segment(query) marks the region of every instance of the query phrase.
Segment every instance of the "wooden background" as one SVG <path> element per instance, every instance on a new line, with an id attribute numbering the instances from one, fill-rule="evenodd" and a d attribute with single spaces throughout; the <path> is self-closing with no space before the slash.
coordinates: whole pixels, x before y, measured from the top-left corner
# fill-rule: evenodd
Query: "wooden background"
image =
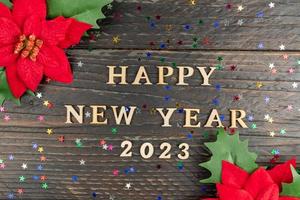
<path id="1" fill-rule="evenodd" d="M 182 114 L 177 114 L 173 121 L 173 128 L 160 128 L 161 120 L 159 116 L 149 112 L 153 106 L 173 107 L 178 103 L 180 107 L 201 108 L 202 122 L 213 107 L 226 117 L 224 124 L 228 125 L 228 108 L 239 108 L 254 116 L 254 121 L 246 123 L 250 126 L 255 122 L 257 129 L 239 129 L 242 139 L 249 139 L 250 149 L 259 154 L 258 161 L 260 165 L 270 165 L 271 151 L 277 148 L 280 152 L 280 163 L 300 154 L 299 111 L 299 89 L 292 87 L 293 82 L 298 83 L 300 79 L 297 61 L 300 57 L 299 48 L 300 19 L 299 14 L 300 2 L 296 0 L 274 0 L 275 8 L 270 9 L 268 5 L 269 1 L 256 0 L 230 1 L 232 8 L 228 9 L 226 0 L 202 0 L 193 5 L 188 0 L 125 0 L 113 4 L 114 19 L 103 22 L 102 31 L 96 34 L 96 40 L 92 42 L 86 41 L 67 52 L 74 68 L 75 80 L 72 85 L 63 85 L 52 82 L 38 88 L 43 94 L 42 100 L 28 96 L 22 99 L 22 106 L 18 107 L 9 102 L 5 104 L 6 112 L 0 116 L 10 115 L 11 121 L 0 121 L 0 155 L 7 166 L 0 172 L 0 199 L 7 199 L 7 195 L 12 191 L 17 199 L 94 199 L 179 200 L 196 200 L 203 197 L 215 196 L 214 186 L 200 184 L 199 180 L 209 175 L 205 169 L 200 168 L 198 164 L 209 159 L 210 155 L 202 143 L 215 140 L 214 130 L 180 128 L 175 125 L 183 119 Z M 190 87 L 180 87 L 172 86 L 169 91 L 160 86 L 135 87 L 131 86 L 110 86 L 105 84 L 108 76 L 106 65 L 130 65 L 129 79 L 133 79 L 134 73 L 140 65 L 146 66 L 150 73 L 153 81 L 157 78 L 155 66 L 162 64 L 160 58 L 165 57 L 164 65 L 171 65 L 174 61 L 177 65 L 200 66 L 217 65 L 219 55 L 223 58 L 222 65 L 224 69 L 216 72 L 212 78 L 212 87 L 199 87 L 197 76 L 190 80 Z M 116 127 L 113 122 L 109 126 L 65 125 L 65 104 L 138 105 L 142 111 L 135 117 L 131 127 L 121 126 Z M 172 160 L 159 160 L 156 156 L 148 160 L 141 160 L 138 148 L 145 141 L 153 143 L 157 150 L 161 143 L 167 141 L 173 145 Z M 183 170 L 179 171 L 176 146 L 183 142 L 190 144 L 190 158 L 183 162 Z M 134 157 L 120 159 L 120 145 L 123 140 L 132 140 L 134 145 Z M 33 175 L 47 175 L 48 190 L 41 189 L 41 181 L 32 180 Z M 114 146 L 113 151 L 105 151 L 98 145 L 100 138 Z M 34 142 L 43 147 L 45 152 L 41 153 L 31 147 Z M 269 63 L 274 63 L 278 73 L 272 74 L 269 68 Z M 267 113 L 275 120 L 272 124 L 263 119 Z M 123 170 L 134 166 L 135 173 L 125 174 Z M 42 104 L 47 100 L 54 104 L 50 110 Z M 76 147 L 75 142 L 76 138 L 80 138 L 83 144 L 81 148 Z M 119 44 L 114 44 L 111 39 L 115 36 L 119 36 L 121 40 Z M 156 27 L 152 29 L 146 16 L 150 16 Z M 219 107 L 212 104 L 213 98 L 218 98 L 220 102 Z M 28 179 L 23 183 L 19 183 L 19 178 L 22 174 Z M 16 192 L 18 188 L 24 188 L 24 193 L 21 197 Z M 57 137 L 65 135 L 65 143 L 58 142 Z M 194 37 L 198 37 L 197 48 L 192 47 Z M 36 166 L 41 163 L 44 167 L 44 171 L 37 171 Z M 241 4 L 246 8 L 239 13 L 236 7 Z M 223 88 L 219 92 L 213 87 L 218 83 Z M 113 169 L 121 170 L 118 177 L 113 175 Z M 47 135 L 47 128 L 52 128 L 55 134 Z M 45 121 L 40 122 L 36 119 L 41 115 L 45 116 Z M 22 163 L 28 163 L 28 170 L 21 169 Z M 44 162 L 38 161 L 42 154 L 48 159 Z M 191 30 L 184 30 L 184 24 L 190 24 Z M 118 128 L 118 134 L 112 134 L 111 128 Z M 286 46 L 285 52 L 278 49 L 281 44 Z M 290 74 L 286 71 L 293 67 L 296 73 Z M 132 187 L 128 191 L 125 187 L 126 183 L 131 183 Z M 166 49 L 160 49 L 160 43 L 166 43 Z M 264 97 L 270 97 L 270 103 L 266 105 Z M 280 129 L 286 129 L 286 135 L 279 134 Z M 7 158 L 12 153 L 15 158 L 12 162 Z M 72 182 L 72 176 L 78 176 L 78 182 Z M 264 84 L 260 89 L 255 86 L 257 82 Z M 242 26 L 237 24 L 239 19 L 245 20 Z M 236 71 L 229 70 L 231 65 L 236 65 Z M 241 97 L 238 101 L 232 100 L 237 94 Z M 186 136 L 192 131 L 194 136 L 190 139 Z M 81 159 L 86 161 L 85 165 L 78 165 Z M 270 137 L 270 131 L 275 131 L 275 137 Z M 147 59 L 146 52 L 151 52 L 152 56 Z M 79 61 L 84 63 L 82 67 L 76 66 Z M 166 30 L 166 25 L 171 25 L 171 30 Z M 292 105 L 293 109 L 289 112 L 288 105 Z M 257 48 L 263 42 L 264 48 Z M 197 22 L 203 20 L 202 26 Z M 166 102 L 165 97 L 171 97 Z M 182 45 L 177 44 L 181 39 Z M 156 44 L 151 47 L 150 42 Z M 286 53 L 288 59 L 283 58 Z"/>

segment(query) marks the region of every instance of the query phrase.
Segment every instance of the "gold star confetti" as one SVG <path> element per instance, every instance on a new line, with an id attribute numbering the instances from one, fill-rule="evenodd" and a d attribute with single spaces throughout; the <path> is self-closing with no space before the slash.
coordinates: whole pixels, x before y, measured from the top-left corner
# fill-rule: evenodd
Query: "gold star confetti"
<path id="1" fill-rule="evenodd" d="M 45 100 L 47 101 L 44 101 L 43 105 L 47 107 L 49 106 L 49 101 Z"/>
<path id="2" fill-rule="evenodd" d="M 44 151 L 43 147 L 39 147 L 38 150 L 38 152 L 42 153 Z"/>
<path id="3" fill-rule="evenodd" d="M 267 121 L 270 123 L 273 123 L 273 118 L 271 118 Z"/>
<path id="4" fill-rule="evenodd" d="M 119 36 L 114 36 L 112 39 L 113 44 L 119 44 L 121 40 Z"/>
<path id="5" fill-rule="evenodd" d="M 192 5 L 196 5 L 196 0 L 190 0 L 190 4 Z"/>
<path id="6" fill-rule="evenodd" d="M 275 132 L 273 131 L 271 131 L 270 134 L 271 137 L 274 137 L 275 136 Z"/>
<path id="7" fill-rule="evenodd" d="M 166 31 L 170 32 L 173 28 L 174 27 L 170 24 L 169 24 L 165 26 Z"/>
<path id="8" fill-rule="evenodd" d="M 53 129 L 47 129 L 47 134 L 49 135 L 53 134 Z"/>
<path id="9" fill-rule="evenodd" d="M 257 82 L 256 85 L 257 88 L 259 89 L 263 86 L 262 82 Z"/>

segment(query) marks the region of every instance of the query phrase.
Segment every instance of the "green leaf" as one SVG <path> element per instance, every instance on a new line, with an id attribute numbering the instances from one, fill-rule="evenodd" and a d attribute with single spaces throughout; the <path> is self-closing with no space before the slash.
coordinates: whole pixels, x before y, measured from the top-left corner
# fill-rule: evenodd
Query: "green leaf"
<path id="1" fill-rule="evenodd" d="M 289 184 L 285 183 L 282 184 L 282 191 L 280 195 L 281 196 L 300 197 L 300 176 L 292 165 L 291 164 L 291 169 L 293 177 L 293 182 Z"/>
<path id="2" fill-rule="evenodd" d="M 97 21 L 97 19 L 104 19 L 105 15 L 102 13 L 102 9 L 105 5 L 109 4 L 114 0 L 47 0 L 48 8 L 48 17 L 50 18 L 54 18 L 58 16 L 71 17 L 83 22 L 85 22 L 92 25 L 94 29 L 95 28 L 98 28 Z"/>
<path id="3" fill-rule="evenodd" d="M 210 160 L 204 163 L 200 163 L 202 164 L 198 165 L 207 169 L 211 172 L 211 176 L 207 179 L 199 181 L 205 183 L 216 183 L 221 182 L 222 159 L 228 161 L 236 165 L 250 173 L 251 173 L 259 167 L 255 162 L 257 155 L 248 151 L 248 140 L 242 141 L 239 140 L 239 134 L 237 133 L 233 135 L 229 135 L 224 129 L 219 129 L 217 133 L 218 133 L 216 142 L 209 142 L 204 145 L 208 147 L 212 154 L 212 156 Z"/>
<path id="4" fill-rule="evenodd" d="M 4 68 L 0 68 L 0 105 L 4 105 L 3 104 L 6 100 L 10 100 L 17 104 L 17 105 L 21 105 L 20 100 L 20 99 L 15 98 L 11 92 L 8 84 L 6 78 L 6 74 Z"/>
<path id="5" fill-rule="evenodd" d="M 11 4 L 10 0 L 0 0 L 0 2 L 4 4 L 10 8 L 12 7 L 12 2 Z"/>

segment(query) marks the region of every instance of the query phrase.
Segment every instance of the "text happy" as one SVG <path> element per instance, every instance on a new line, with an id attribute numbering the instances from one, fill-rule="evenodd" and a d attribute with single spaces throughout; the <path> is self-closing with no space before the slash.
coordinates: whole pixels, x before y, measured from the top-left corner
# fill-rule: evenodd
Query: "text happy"
<path id="1" fill-rule="evenodd" d="M 214 67 L 197 67 L 195 68 L 187 66 L 177 66 L 176 69 L 169 66 L 157 66 L 157 71 L 158 77 L 156 83 L 151 82 L 148 72 L 144 66 L 140 66 L 134 78 L 133 82 L 129 83 L 127 76 L 128 70 L 128 66 L 122 66 L 118 67 L 114 66 L 107 66 L 109 70 L 109 79 L 107 83 L 109 85 L 116 85 L 114 84 L 125 85 L 129 84 L 136 85 L 154 85 L 152 84 L 161 85 L 168 85 L 166 79 L 175 75 L 177 76 L 177 81 L 176 85 L 180 86 L 184 86 L 189 85 L 185 80 L 197 74 L 201 77 L 202 80 L 201 85 L 206 86 L 210 85 L 209 80 L 216 68 Z"/>

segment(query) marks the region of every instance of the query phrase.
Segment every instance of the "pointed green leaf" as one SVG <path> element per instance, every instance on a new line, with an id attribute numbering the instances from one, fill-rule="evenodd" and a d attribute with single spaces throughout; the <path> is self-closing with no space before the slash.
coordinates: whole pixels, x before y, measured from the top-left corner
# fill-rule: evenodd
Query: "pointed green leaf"
<path id="1" fill-rule="evenodd" d="M 12 101 L 18 105 L 20 105 L 20 99 L 15 98 L 11 92 L 6 79 L 6 75 L 5 70 L 4 68 L 0 68 L 0 105 L 2 105 L 6 100 L 10 100 Z"/>
<path id="2" fill-rule="evenodd" d="M 0 2 L 4 4 L 10 8 L 12 7 L 12 2 L 11 4 L 10 0 L 0 0 Z"/>
<path id="3" fill-rule="evenodd" d="M 235 164 L 250 173 L 252 173 L 258 167 L 255 161 L 258 156 L 254 153 L 250 153 L 248 150 L 248 141 L 240 141 L 238 133 L 233 135 L 229 135 L 224 129 L 218 129 L 217 142 L 209 142 L 204 145 L 208 147 L 212 154 L 212 156 L 210 160 L 204 163 L 201 163 L 200 166 L 206 168 L 211 172 L 211 176 L 207 179 L 200 181 L 203 183 L 217 183 L 221 181 L 222 160 L 225 160 Z"/>
<path id="4" fill-rule="evenodd" d="M 93 27 L 94 28 L 98 28 L 97 21 L 97 19 L 104 19 L 105 15 L 102 13 L 102 9 L 105 5 L 109 4 L 114 0 L 60 0 L 47 0 L 48 8 L 48 17 L 50 18 L 54 18 L 58 16 L 71 17 L 83 22 L 85 22 L 92 25 Z"/>
<path id="5" fill-rule="evenodd" d="M 279 195 L 284 196 L 296 197 L 300 198 L 300 176 L 292 165 L 291 164 L 291 169 L 293 177 L 293 182 L 289 184 L 285 183 L 282 184 L 282 193 Z"/>

